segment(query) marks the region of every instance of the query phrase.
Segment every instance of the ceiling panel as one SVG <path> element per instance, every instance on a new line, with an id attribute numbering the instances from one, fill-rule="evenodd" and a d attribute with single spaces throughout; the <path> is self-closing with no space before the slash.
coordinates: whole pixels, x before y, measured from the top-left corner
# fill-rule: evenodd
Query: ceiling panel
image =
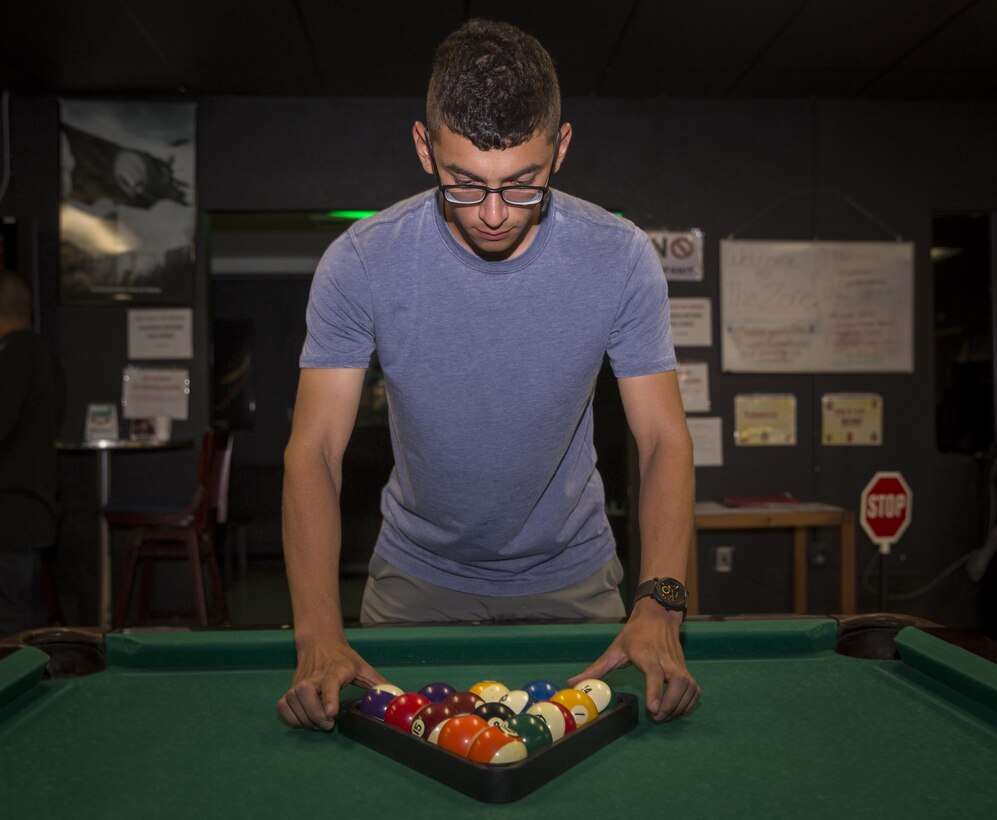
<path id="1" fill-rule="evenodd" d="M 0 29 L 0 84 L 16 93 L 51 94 L 364 95 L 423 96 L 435 45 L 468 15 L 509 20 L 536 35 L 553 53 L 565 96 L 795 97 L 997 99 L 997 0 L 696 0 L 422 0 L 369 0 L 364 4 L 323 0 L 4 0 Z"/>

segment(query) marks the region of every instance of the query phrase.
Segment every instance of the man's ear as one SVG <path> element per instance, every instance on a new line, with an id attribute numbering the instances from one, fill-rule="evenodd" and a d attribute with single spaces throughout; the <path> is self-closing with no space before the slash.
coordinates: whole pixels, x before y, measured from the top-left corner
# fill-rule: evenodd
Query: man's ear
<path id="1" fill-rule="evenodd" d="M 561 135 L 558 153 L 554 168 L 555 173 L 559 170 L 568 150 L 572 135 L 572 126 L 566 122 L 560 126 Z"/>
<path id="2" fill-rule="evenodd" d="M 426 127 L 421 121 L 416 121 L 413 126 L 412 131 L 413 138 L 417 155 L 423 168 L 426 173 L 433 175 L 434 171 L 432 161 L 430 157 L 429 147 L 426 137 Z"/>

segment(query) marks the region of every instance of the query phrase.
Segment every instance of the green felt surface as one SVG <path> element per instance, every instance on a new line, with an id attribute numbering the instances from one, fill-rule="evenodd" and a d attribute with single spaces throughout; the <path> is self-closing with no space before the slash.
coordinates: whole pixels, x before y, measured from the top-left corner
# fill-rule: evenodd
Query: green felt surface
<path id="1" fill-rule="evenodd" d="M 696 713 L 670 724 L 652 725 L 644 717 L 637 728 L 519 802 L 496 806 L 480 803 L 339 735 L 288 730 L 275 718 L 274 703 L 289 681 L 294 648 L 287 632 L 200 633 L 108 636 L 109 669 L 80 679 L 39 682 L 0 710 L 0 816 L 15 818 L 98 818 L 497 817 L 524 818 L 633 816 L 732 817 L 992 817 L 997 798 L 997 714 L 984 703 L 901 661 L 868 661 L 833 654 L 833 621 L 687 623 L 686 644 L 691 669 L 705 692 Z M 542 676 L 561 681 L 578 672 L 609 643 L 618 626 L 548 626 L 369 630 L 353 634 L 353 642 L 395 683 L 409 690 L 439 679 L 463 688 L 482 678 L 498 678 L 513 687 Z M 963 665 L 985 683 L 994 681 L 961 650 L 953 654 L 928 642 L 917 649 L 947 671 Z M 643 680 L 636 670 L 626 668 L 605 677 L 613 688 L 643 696 Z M 0 661 L 0 691 L 9 669 L 9 658 Z"/>

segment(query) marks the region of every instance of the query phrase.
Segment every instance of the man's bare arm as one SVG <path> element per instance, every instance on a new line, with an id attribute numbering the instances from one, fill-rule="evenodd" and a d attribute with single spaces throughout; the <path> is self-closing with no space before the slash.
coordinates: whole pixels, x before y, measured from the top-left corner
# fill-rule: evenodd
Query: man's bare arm
<path id="1" fill-rule="evenodd" d="M 348 646 L 343 629 L 338 581 L 341 544 L 340 494 L 342 483 L 342 459 L 355 422 L 365 371 L 361 369 L 302 369 L 300 377 L 290 440 L 285 451 L 285 469 L 283 499 L 283 543 L 293 610 L 297 667 L 292 686 L 277 703 L 278 712 L 287 725 L 330 730 L 333 718 L 339 709 L 339 690 L 351 682 L 365 687 L 384 679 Z"/>

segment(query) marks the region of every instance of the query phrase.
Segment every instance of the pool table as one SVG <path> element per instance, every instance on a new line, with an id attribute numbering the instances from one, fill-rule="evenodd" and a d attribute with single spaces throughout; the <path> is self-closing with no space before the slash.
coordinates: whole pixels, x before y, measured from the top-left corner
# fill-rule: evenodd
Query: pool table
<path id="1" fill-rule="evenodd" d="M 167 631 L 91 636 L 81 652 L 51 640 L 45 652 L 32 645 L 9 652 L 0 664 L 0 816 L 15 818 L 321 818 L 610 817 L 993 818 L 997 804 L 997 665 L 916 628 L 905 627 L 894 638 L 900 659 L 865 659 L 839 654 L 839 623 L 829 617 L 782 620 L 687 621 L 683 630 L 688 663 L 704 692 L 698 709 L 683 719 L 656 726 L 641 712 L 638 725 L 515 803 L 493 804 L 476 800 L 378 753 L 336 731 L 326 734 L 286 728 L 276 717 L 274 703 L 290 681 L 294 660 L 293 635 L 287 630 Z M 563 681 L 595 658 L 619 631 L 617 623 L 355 629 L 349 633 L 352 644 L 391 680 L 408 691 L 441 678 L 461 687 L 493 677 L 514 686 L 543 676 Z M 632 668 L 612 672 L 605 678 L 616 691 L 643 697 L 643 678 Z"/>

